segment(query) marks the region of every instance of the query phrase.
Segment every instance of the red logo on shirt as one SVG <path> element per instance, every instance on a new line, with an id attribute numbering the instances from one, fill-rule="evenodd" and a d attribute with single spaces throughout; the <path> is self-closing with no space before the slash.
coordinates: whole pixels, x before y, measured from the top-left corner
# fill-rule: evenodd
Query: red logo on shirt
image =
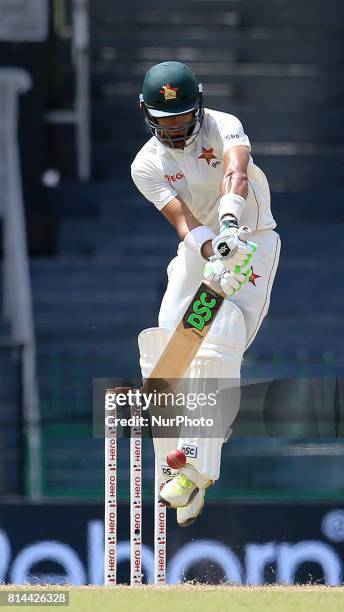
<path id="1" fill-rule="evenodd" d="M 179 172 L 174 175 L 168 175 L 166 174 L 164 178 L 171 184 L 173 182 L 179 180 L 186 177 L 185 176 L 183 173 L 181 173 Z"/>
<path id="2" fill-rule="evenodd" d="M 206 149 L 205 147 L 202 147 L 202 153 L 199 157 L 199 159 L 204 159 L 206 160 L 208 165 L 209 165 L 211 160 L 214 159 L 216 159 L 216 157 L 217 156 L 213 155 L 213 148 Z"/>
<path id="3" fill-rule="evenodd" d="M 255 286 L 256 286 L 255 280 L 258 278 L 260 278 L 260 275 L 255 274 L 253 270 L 253 268 L 251 268 L 252 272 L 252 273 L 249 278 L 249 282 Z"/>

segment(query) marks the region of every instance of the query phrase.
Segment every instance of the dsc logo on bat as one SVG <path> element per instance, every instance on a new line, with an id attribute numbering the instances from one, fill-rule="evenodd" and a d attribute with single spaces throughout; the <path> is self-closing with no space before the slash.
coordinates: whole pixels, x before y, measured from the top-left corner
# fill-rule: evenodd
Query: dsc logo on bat
<path id="1" fill-rule="evenodd" d="M 218 309 L 218 303 L 216 299 L 211 297 L 210 298 L 206 291 L 204 291 L 199 295 L 199 299 L 196 299 L 191 305 L 192 312 L 186 314 L 188 315 L 186 320 L 188 324 L 192 327 L 196 328 L 197 330 L 202 331 L 206 323 L 210 321 L 216 313 Z"/>

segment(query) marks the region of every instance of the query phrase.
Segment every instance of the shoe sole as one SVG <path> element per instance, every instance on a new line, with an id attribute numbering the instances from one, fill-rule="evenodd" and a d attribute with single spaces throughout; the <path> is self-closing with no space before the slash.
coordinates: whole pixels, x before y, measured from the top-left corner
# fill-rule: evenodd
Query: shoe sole
<path id="1" fill-rule="evenodd" d="M 202 513 L 204 508 L 204 504 L 203 504 L 200 510 L 197 515 L 198 516 L 192 517 L 183 523 L 179 523 L 177 520 L 178 527 L 179 526 L 183 528 L 187 527 L 193 524 L 199 517 Z"/>
<path id="2" fill-rule="evenodd" d="M 191 494 L 188 500 L 184 505 L 185 506 L 178 506 L 180 507 L 184 507 L 190 503 L 192 501 L 199 491 L 199 489 L 197 486 Z M 159 494 L 159 503 L 161 503 L 167 507 L 168 508 L 178 509 L 176 508 L 178 507 L 171 506 L 171 503 L 165 500 Z"/>

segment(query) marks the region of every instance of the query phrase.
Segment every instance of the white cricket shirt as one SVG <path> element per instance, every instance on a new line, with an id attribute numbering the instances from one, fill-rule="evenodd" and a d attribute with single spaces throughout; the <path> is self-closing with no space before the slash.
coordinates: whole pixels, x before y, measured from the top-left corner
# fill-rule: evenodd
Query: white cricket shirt
<path id="1" fill-rule="evenodd" d="M 250 148 L 250 142 L 243 129 L 241 122 L 233 115 L 204 108 L 204 120 L 199 134 L 195 141 L 184 149 L 170 149 L 153 137 L 143 146 L 136 156 L 131 167 L 133 181 L 141 193 L 160 210 L 179 194 L 196 218 L 203 224 L 212 228 L 218 234 L 218 210 L 221 183 L 223 178 L 223 155 L 229 148 L 238 145 L 244 145 Z M 249 192 L 239 225 L 247 225 L 253 230 L 258 230 L 277 227 L 270 209 L 270 192 L 268 182 L 262 170 L 255 165 L 251 156 L 248 167 Z"/>

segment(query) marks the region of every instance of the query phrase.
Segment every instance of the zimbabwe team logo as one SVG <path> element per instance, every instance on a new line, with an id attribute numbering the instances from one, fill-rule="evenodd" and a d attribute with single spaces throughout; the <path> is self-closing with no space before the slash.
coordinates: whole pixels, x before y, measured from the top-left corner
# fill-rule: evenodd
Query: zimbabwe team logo
<path id="1" fill-rule="evenodd" d="M 249 278 L 249 282 L 253 285 L 256 286 L 256 279 L 261 277 L 261 276 L 254 273 L 253 268 L 251 268 L 251 274 Z"/>
<path id="2" fill-rule="evenodd" d="M 213 148 L 206 149 L 206 148 L 202 146 L 202 154 L 197 158 L 201 159 L 205 159 L 208 165 L 209 165 L 212 159 L 216 159 L 216 157 L 217 156 L 213 155 Z"/>
<path id="3" fill-rule="evenodd" d="M 167 100 L 176 99 L 177 97 L 177 93 L 176 93 L 179 88 L 171 86 L 170 84 L 165 84 L 160 92 L 160 93 L 164 95 L 165 100 Z"/>

